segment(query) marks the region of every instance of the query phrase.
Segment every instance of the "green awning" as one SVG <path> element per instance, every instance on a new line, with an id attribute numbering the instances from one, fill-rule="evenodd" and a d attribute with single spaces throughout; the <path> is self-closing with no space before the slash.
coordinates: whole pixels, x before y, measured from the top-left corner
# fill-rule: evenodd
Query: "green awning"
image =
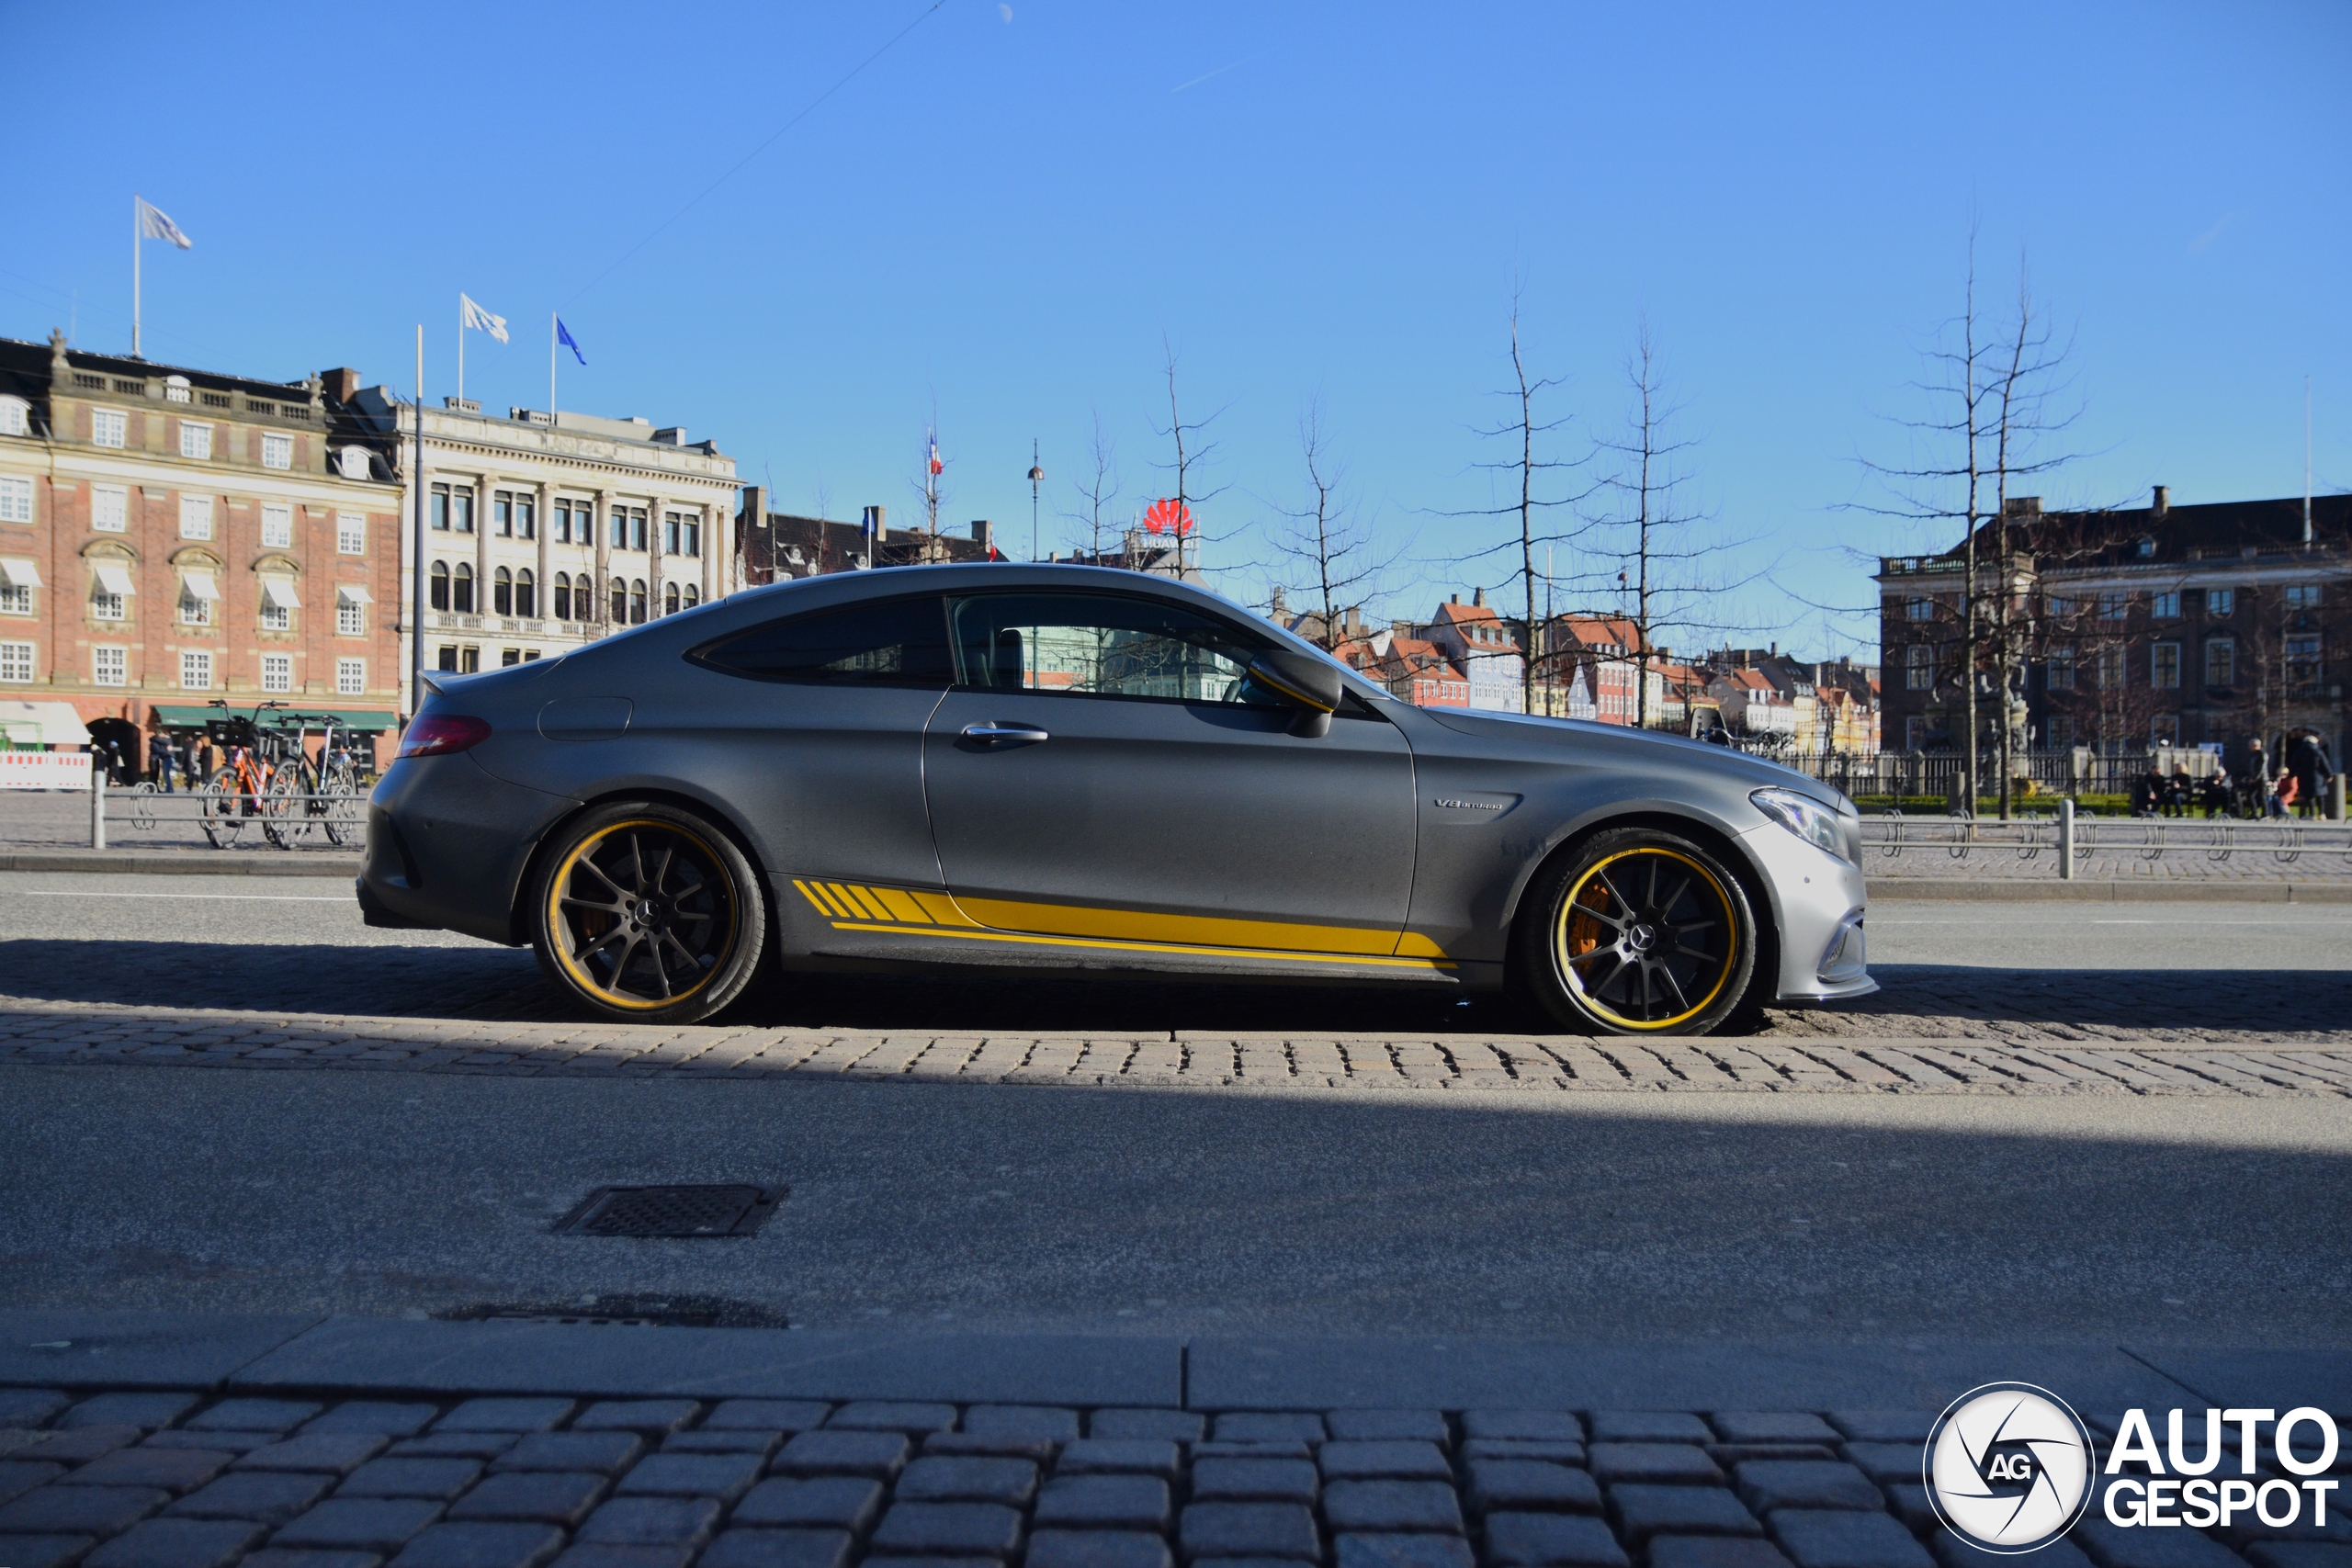
<path id="1" fill-rule="evenodd" d="M 252 716 L 253 703 L 235 704 L 227 711 L 213 707 L 179 705 L 156 705 L 153 711 L 166 728 L 195 728 L 231 716 L 243 718 Z M 314 717 L 330 714 L 338 725 L 356 732 L 380 732 L 397 728 L 398 716 L 390 711 L 306 708 L 298 710 Z M 284 715 L 288 709 L 263 713 L 261 722 L 267 727 L 288 727 Z"/>

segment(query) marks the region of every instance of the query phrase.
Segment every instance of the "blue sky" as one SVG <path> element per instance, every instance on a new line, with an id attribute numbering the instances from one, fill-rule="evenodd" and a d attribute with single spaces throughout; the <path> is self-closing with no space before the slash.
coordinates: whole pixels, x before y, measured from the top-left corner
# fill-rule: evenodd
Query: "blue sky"
<path id="1" fill-rule="evenodd" d="M 2183 502 L 2296 493 L 2303 477 L 2303 377 L 2312 377 L 2317 488 L 2352 487 L 2352 7 L 2338 4 L 1738 6 L 1078 5 L 1060 0 L 782 6 L 41 8 L 8 0 L 18 142 L 0 178 L 13 220 L 0 266 L 0 333 L 36 339 L 74 315 L 83 347 L 128 349 L 130 193 L 142 191 L 196 239 L 190 253 L 147 247 L 148 355 L 276 379 L 341 363 L 408 388 L 413 322 L 426 323 L 428 395 L 450 392 L 458 290 L 512 319 L 514 343 L 470 342 L 467 391 L 491 408 L 546 402 L 546 316 L 559 307 L 591 360 L 563 372 L 564 407 L 687 425 L 797 511 L 883 502 L 910 522 L 922 435 L 935 405 L 953 522 L 988 516 L 1026 554 L 1032 437 L 1048 472 L 1043 545 L 1064 547 L 1094 416 L 1116 444 L 1124 509 L 1166 492 L 1164 341 L 1192 410 L 1216 413 L 1203 518 L 1227 590 L 1254 599 L 1275 579 L 1263 526 L 1299 500 L 1298 418 L 1317 400 L 1350 496 L 1397 563 L 1378 611 L 1419 615 L 1447 590 L 1503 583 L 1501 558 L 1448 565 L 1498 541 L 1487 472 L 1515 289 L 1531 367 L 1557 378 L 1552 457 L 1573 460 L 1624 418 L 1623 358 L 1645 316 L 1678 402 L 1701 538 L 1736 542 L 1706 569 L 1741 587 L 1706 615 L 1822 654 L 1871 650 L 1875 618 L 1806 608 L 1871 604 L 1861 553 L 1949 544 L 1853 509 L 1879 498 L 1861 460 L 1901 463 L 1921 351 L 1957 308 L 1972 220 L 1984 292 L 2004 305 L 2025 254 L 2037 293 L 2073 337 L 2074 463 L 2039 484 L 2050 504 L 2130 502 L 2161 481 Z M 809 103 L 920 15 L 910 32 L 813 111 Z M 1568 549 L 1556 571 L 1613 576 L 1614 562 Z M 688 202 L 804 109 L 807 115 L 698 202 Z"/>

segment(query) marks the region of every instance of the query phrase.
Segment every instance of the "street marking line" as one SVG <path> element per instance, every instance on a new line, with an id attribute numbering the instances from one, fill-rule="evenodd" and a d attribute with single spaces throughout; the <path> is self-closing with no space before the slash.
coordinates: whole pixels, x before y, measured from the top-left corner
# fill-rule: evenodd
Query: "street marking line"
<path id="1" fill-rule="evenodd" d="M 26 890 L 26 897 L 65 897 L 80 898 L 130 898 L 179 900 L 193 899 L 247 901 L 313 901 L 345 903 L 356 903 L 356 899 L 342 896 L 228 895 L 215 894 L 110 893 L 85 893 L 68 890 Z"/>

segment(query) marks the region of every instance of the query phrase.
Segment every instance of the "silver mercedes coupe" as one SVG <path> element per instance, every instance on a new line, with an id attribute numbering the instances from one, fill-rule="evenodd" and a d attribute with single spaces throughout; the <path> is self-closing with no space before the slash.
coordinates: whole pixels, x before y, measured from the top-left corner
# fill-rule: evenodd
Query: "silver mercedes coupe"
<path id="1" fill-rule="evenodd" d="M 1514 990 L 1558 1027 L 1583 1032 L 1702 1034 L 1770 1005 L 1812 1005 L 1869 994 L 1857 811 L 1831 786 L 1740 753 L 1627 728 L 1404 705 L 1315 649 L 1217 596 L 1164 579 L 1092 568 L 985 564 L 848 572 L 741 592 L 541 661 L 435 682 L 372 798 L 359 900 L 371 925 L 444 928 L 534 950 L 548 978 L 591 1013 L 664 1024 L 706 1019 L 739 998 L 759 971 L 966 967 Z"/>

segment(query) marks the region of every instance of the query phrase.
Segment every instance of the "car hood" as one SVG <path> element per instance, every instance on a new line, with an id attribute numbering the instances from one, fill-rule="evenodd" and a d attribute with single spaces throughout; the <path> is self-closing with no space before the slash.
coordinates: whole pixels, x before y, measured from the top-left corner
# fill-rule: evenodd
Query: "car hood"
<path id="1" fill-rule="evenodd" d="M 1455 733 L 1522 747 L 1532 740 L 1573 747 L 1588 760 L 1599 752 L 1620 763 L 1706 774 L 1753 788 L 1776 787 L 1801 794 L 1831 808 L 1850 813 L 1854 808 L 1838 789 L 1787 766 L 1739 751 L 1661 732 L 1589 721 L 1462 709 L 1420 708 L 1421 716 Z"/>

